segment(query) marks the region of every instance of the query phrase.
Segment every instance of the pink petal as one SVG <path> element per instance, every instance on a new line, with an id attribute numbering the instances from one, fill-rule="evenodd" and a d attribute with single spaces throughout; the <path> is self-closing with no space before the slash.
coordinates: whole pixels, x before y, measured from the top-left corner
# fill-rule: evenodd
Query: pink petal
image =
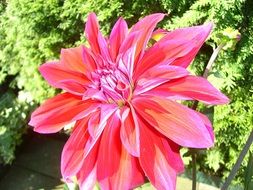
<path id="1" fill-rule="evenodd" d="M 143 181 L 143 175 L 140 174 L 140 172 L 136 166 L 136 160 L 125 150 L 120 141 L 120 121 L 118 116 L 114 115 L 110 120 L 102 135 L 100 144 L 98 161 L 97 168 L 97 177 L 100 185 L 102 189 L 119 190 L 117 189 L 123 190 L 127 190 L 136 185 L 135 183 L 140 181 L 140 175 L 141 176 Z M 139 180 L 133 180 L 136 176 Z M 135 176 L 132 174 L 138 174 Z"/>
<path id="2" fill-rule="evenodd" d="M 139 135 L 139 127 L 137 122 L 135 118 L 137 117 L 135 116 L 134 118 L 135 112 L 133 108 L 123 108 L 122 111 L 121 122 L 121 126 L 120 133 L 121 141 L 124 146 L 131 155 L 138 157 L 140 154 Z"/>
<path id="3" fill-rule="evenodd" d="M 51 62 L 43 64 L 39 68 L 39 70 L 42 75 L 47 81 L 48 83 L 54 87 L 63 89 L 69 92 L 73 93 L 77 95 L 84 92 L 85 90 L 84 86 L 90 83 L 90 82 L 87 77 L 83 74 L 69 70 L 62 66 L 62 64 Z M 72 85 L 69 84 L 71 83 Z"/>
<path id="4" fill-rule="evenodd" d="M 93 52 L 98 53 L 96 54 L 100 53 L 100 47 L 98 41 L 99 26 L 96 15 L 95 13 L 90 13 L 88 16 L 85 28 L 85 31 L 86 37 L 90 45 Z"/>
<path id="5" fill-rule="evenodd" d="M 65 180 L 67 180 L 76 175 L 76 174 L 80 169 L 83 163 L 84 159 L 84 148 L 86 143 L 89 138 L 89 134 L 87 128 L 87 122 L 88 118 L 86 118 L 79 121 L 75 124 L 75 127 L 70 137 L 64 147 L 62 152 L 61 161 L 61 173 Z"/>
<path id="6" fill-rule="evenodd" d="M 124 41 L 123 44 L 127 43 L 128 41 L 132 41 L 132 34 L 136 34 L 136 49 L 135 58 L 139 56 L 141 52 L 143 52 L 146 47 L 147 43 L 151 36 L 153 31 L 157 24 L 159 22 L 163 19 L 164 15 L 164 14 L 157 13 L 145 17 L 133 26 L 128 36 Z M 124 46 L 120 48 L 120 52 L 125 52 L 129 47 L 126 46 L 125 48 Z"/>
<path id="7" fill-rule="evenodd" d="M 96 114 L 96 117 L 99 117 L 99 120 L 97 119 L 92 120 L 95 121 L 100 121 L 93 126 L 88 126 L 89 135 L 90 134 L 91 134 L 90 137 L 87 142 L 84 149 L 84 157 L 86 157 L 89 153 L 93 147 L 99 139 L 101 135 L 107 124 L 108 119 L 112 116 L 116 114 L 115 113 L 118 108 L 116 105 L 110 104 L 101 104 L 100 107 L 100 114 Z"/>
<path id="8" fill-rule="evenodd" d="M 84 96 L 82 95 L 84 94 L 86 90 L 85 86 L 79 83 L 74 80 L 70 80 L 72 79 L 68 80 L 63 80 L 57 83 L 56 85 L 60 87 L 62 89 L 72 94 L 80 96 Z"/>
<path id="9" fill-rule="evenodd" d="M 88 65 L 87 66 L 87 70 L 92 71 L 94 71 L 97 67 L 96 62 L 94 57 L 96 56 L 94 55 L 93 55 L 92 51 L 88 48 L 84 47 L 83 50 L 83 60 L 84 64 Z M 85 74 L 88 75 L 88 74 L 89 73 Z"/>
<path id="10" fill-rule="evenodd" d="M 225 104 L 229 102 L 229 99 L 224 95 L 205 79 L 201 77 L 192 76 L 188 76 L 180 79 L 163 84 L 156 88 L 146 93 L 147 94 L 151 95 L 155 95 L 159 94 L 159 96 L 170 98 L 171 97 L 176 96 L 176 97 L 179 101 L 180 99 L 185 100 L 185 99 L 192 100 L 192 99 L 200 101 L 207 104 Z"/>
<path id="11" fill-rule="evenodd" d="M 101 54 L 101 55 L 105 60 L 110 61 L 111 61 L 110 53 L 109 53 L 107 41 L 103 36 L 99 29 L 99 24 L 96 17 L 95 13 L 90 13 L 88 16 L 88 17 L 85 28 L 86 37 L 89 43 L 92 50 L 95 54 Z"/>
<path id="12" fill-rule="evenodd" d="M 127 71 L 124 73 L 130 78 L 128 79 L 132 79 L 132 78 L 134 67 L 134 60 L 136 49 L 136 45 L 134 45 L 127 50 L 127 51 L 122 54 L 122 61 L 125 66 Z"/>
<path id="13" fill-rule="evenodd" d="M 110 51 L 112 59 L 113 60 L 115 61 L 117 57 L 119 50 L 120 46 L 126 37 L 128 32 L 128 27 L 126 22 L 123 18 L 119 18 L 115 25 L 114 26 L 111 32 L 109 40 L 110 42 Z"/>
<path id="14" fill-rule="evenodd" d="M 97 157 L 99 145 L 99 142 L 97 142 L 85 159 L 84 158 L 82 166 L 77 174 L 77 177 L 80 190 L 93 190 L 96 183 L 97 175 Z"/>
<path id="15" fill-rule="evenodd" d="M 146 99 L 148 98 L 135 98 L 133 104 L 133 105 L 138 113 L 152 126 L 161 133 L 173 141 L 182 146 L 197 148 L 207 148 L 213 146 L 213 140 L 210 135 L 203 121 L 196 112 L 192 110 L 187 107 L 170 100 L 158 98 Z"/>
<path id="16" fill-rule="evenodd" d="M 112 104 L 104 104 L 100 106 L 100 110 L 93 114 L 90 119 L 89 122 L 89 127 L 88 125 L 89 132 L 92 138 L 97 139 L 101 134 L 103 130 L 107 123 L 107 121 L 114 113 L 118 108 L 116 105 Z"/>
<path id="17" fill-rule="evenodd" d="M 79 47 L 64 49 L 61 50 L 60 63 L 67 70 L 69 70 L 81 73 L 85 73 L 87 69 L 86 70 L 86 66 L 83 61 L 83 56 L 84 46 L 79 46 Z"/>
<path id="18" fill-rule="evenodd" d="M 166 61 L 172 65 L 180 66 L 186 68 L 192 61 L 208 36 L 212 28 L 212 24 L 211 23 L 204 25 L 185 28 L 178 29 L 168 33 L 159 41 L 146 51 L 143 57 L 138 64 L 134 76 L 135 80 L 140 74 L 144 72 L 149 68 L 154 66 L 162 62 L 166 62 Z"/>
<path id="19" fill-rule="evenodd" d="M 89 164 L 94 160 L 88 159 L 87 160 L 84 165 L 83 168 L 81 168 L 77 176 L 78 180 L 79 188 L 81 190 L 94 190 L 94 188 L 96 184 L 96 165 L 92 168 L 91 168 L 93 164 Z"/>
<path id="20" fill-rule="evenodd" d="M 142 58 L 136 66 L 136 68 L 134 72 L 134 80 L 138 78 L 139 76 L 150 68 L 151 68 L 162 63 L 165 64 L 172 64 L 174 60 L 179 59 L 177 58 L 183 57 L 189 54 L 189 52 L 193 49 L 192 42 L 190 41 L 186 41 L 179 39 L 175 39 L 162 42 L 164 41 L 159 41 L 145 52 L 143 57 Z"/>
<path id="21" fill-rule="evenodd" d="M 141 166 L 153 186 L 157 189 L 164 189 L 171 190 L 176 188 L 176 176 L 178 172 L 177 170 L 182 171 L 183 167 L 183 163 L 180 157 L 178 150 L 175 153 L 174 151 L 166 139 L 160 135 L 154 130 L 153 130 L 147 125 L 149 124 L 145 124 L 139 119 L 140 125 L 140 137 L 141 145 L 140 158 L 139 158 Z"/>
<path id="22" fill-rule="evenodd" d="M 213 142 L 214 140 L 215 142 L 215 137 L 211 122 L 210 122 L 209 118 L 205 115 L 199 112 L 196 112 L 202 120 L 206 127 L 209 132 L 210 136 Z"/>
<path id="23" fill-rule="evenodd" d="M 57 132 L 60 130 L 67 124 L 82 118 L 86 116 L 97 108 L 95 102 L 90 100 L 82 101 L 80 97 L 67 93 L 63 93 L 56 96 L 46 101 L 38 108 L 32 113 L 31 118 L 29 125 L 34 126 L 34 130 L 37 132 L 44 133 L 52 133 Z"/>
<path id="24" fill-rule="evenodd" d="M 185 28 L 177 29 L 167 34 L 162 40 L 166 41 L 170 39 L 181 39 L 187 41 L 192 41 L 193 50 L 187 55 L 183 57 L 178 59 L 174 62 L 173 61 L 173 65 L 181 66 L 186 68 L 192 61 L 203 44 L 209 35 L 212 29 L 213 25 L 212 23 L 207 23 L 207 24 Z"/>
<path id="25" fill-rule="evenodd" d="M 140 76 L 136 86 L 135 88 L 134 95 L 137 95 L 150 90 L 160 85 L 173 79 L 177 79 L 188 75 L 189 73 L 187 70 L 181 67 L 165 65 L 159 65 L 150 69 Z"/>

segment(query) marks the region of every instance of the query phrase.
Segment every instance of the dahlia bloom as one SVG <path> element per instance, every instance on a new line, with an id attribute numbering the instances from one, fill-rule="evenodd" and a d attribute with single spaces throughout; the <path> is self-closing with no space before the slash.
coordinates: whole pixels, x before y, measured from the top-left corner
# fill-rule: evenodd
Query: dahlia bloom
<path id="1" fill-rule="evenodd" d="M 196 100 L 209 104 L 223 104 L 228 102 L 228 98 L 215 88 L 204 78 L 191 75 L 186 69 L 193 59 L 209 34 L 212 27 L 211 23 L 200 26 L 179 29 L 169 32 L 164 31 L 159 40 L 152 45 L 148 45 L 150 38 L 158 33 L 154 30 L 158 22 L 163 19 L 164 14 L 153 14 L 145 17 L 129 29 L 124 19 L 120 18 L 114 26 L 109 37 L 104 37 L 100 31 L 98 22 L 95 14 L 91 13 L 88 17 L 85 29 L 86 38 L 90 47 L 80 46 L 75 48 L 63 49 L 59 61 L 45 63 L 38 69 L 52 87 L 63 89 L 64 92 L 48 100 L 33 112 L 29 124 L 34 127 L 35 131 L 41 133 L 54 133 L 59 131 L 68 124 L 74 124 L 72 133 L 64 147 L 61 159 L 61 170 L 64 180 L 69 181 L 75 176 L 77 178 L 80 189 L 92 189 L 97 181 L 103 190 L 123 190 L 132 189 L 144 183 L 146 177 L 155 188 L 174 190 L 176 185 L 176 175 L 185 169 L 179 153 L 180 146 L 196 148 L 207 148 L 212 146 L 214 142 L 214 136 L 210 122 L 206 116 L 178 103 L 177 100 Z"/>

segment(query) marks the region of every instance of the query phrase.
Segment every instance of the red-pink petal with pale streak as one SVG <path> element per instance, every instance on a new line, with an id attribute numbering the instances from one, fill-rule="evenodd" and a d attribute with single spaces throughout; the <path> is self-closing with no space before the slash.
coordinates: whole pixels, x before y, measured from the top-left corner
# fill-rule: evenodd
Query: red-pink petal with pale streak
<path id="1" fill-rule="evenodd" d="M 76 122 L 75 127 L 70 137 L 64 147 L 62 152 L 61 161 L 61 173 L 65 180 L 67 180 L 76 175 L 76 174 L 80 169 L 83 163 L 84 159 L 84 148 L 86 143 L 89 138 L 89 134 L 87 128 L 87 123 L 88 117 L 85 118 L 80 120 Z"/>
<path id="2" fill-rule="evenodd" d="M 113 61 L 116 61 L 117 56 L 119 51 L 119 49 L 122 43 L 126 37 L 128 33 L 128 27 L 126 22 L 123 18 L 119 18 L 115 25 L 114 26 L 112 30 L 109 38 L 110 46 L 110 53 Z"/>
<path id="3" fill-rule="evenodd" d="M 122 71 L 129 77 L 130 81 L 132 78 L 134 67 L 134 60 L 136 48 L 136 45 L 134 45 L 127 50 L 127 51 L 122 54 L 122 63 L 123 63 L 126 68 L 126 72 L 125 73 L 123 69 Z M 120 64 L 121 62 L 119 62 L 119 67 L 120 69 Z"/>
<path id="4" fill-rule="evenodd" d="M 98 140 L 94 146 L 85 159 L 84 158 L 83 164 L 78 173 L 77 172 L 77 177 L 80 190 L 93 190 L 96 183 L 97 177 L 97 163 L 98 151 L 100 142 Z"/>
<path id="5" fill-rule="evenodd" d="M 212 124 L 207 116 L 199 112 L 196 112 L 202 120 L 206 127 L 209 132 L 209 133 L 211 137 L 212 141 L 215 141 L 215 137 L 214 132 L 212 126 Z"/>
<path id="6" fill-rule="evenodd" d="M 99 25 L 95 13 L 90 13 L 88 16 L 87 21 L 85 27 L 85 31 L 86 37 L 90 45 L 93 52 L 99 54 L 100 52 L 100 47 L 98 41 L 98 33 L 100 32 L 99 29 Z"/>
<path id="7" fill-rule="evenodd" d="M 165 83 L 145 93 L 146 95 L 150 95 L 164 97 L 180 100 L 197 100 L 202 102 L 206 104 L 225 104 L 229 102 L 229 99 L 204 78 L 202 77 L 191 76 L 187 76 L 180 79 L 179 79 Z M 175 97 L 177 98 L 172 98 Z"/>
<path id="8" fill-rule="evenodd" d="M 91 137 L 95 139 L 99 137 L 102 132 L 104 128 L 107 123 L 108 118 L 112 117 L 111 116 L 118 108 L 116 105 L 112 104 L 102 104 L 101 103 L 100 108 L 97 112 L 92 115 L 88 123 L 88 127 L 89 133 L 91 136 Z"/>
<path id="9" fill-rule="evenodd" d="M 87 71 L 89 71 L 91 72 L 94 71 L 97 67 L 95 60 L 95 56 L 92 52 L 91 49 L 90 49 L 86 47 L 84 47 L 83 50 L 82 54 L 83 58 L 83 62 L 86 66 L 87 67 Z M 86 74 L 86 76 L 89 78 L 90 73 L 88 72 Z"/>
<path id="10" fill-rule="evenodd" d="M 165 41 L 172 39 L 179 39 L 187 41 L 192 41 L 192 46 L 193 48 L 191 52 L 185 56 L 178 59 L 173 62 L 172 65 L 180 66 L 185 68 L 189 66 L 189 65 L 195 57 L 201 47 L 209 35 L 212 29 L 213 25 L 212 23 L 208 23 L 203 25 L 190 27 L 185 28 L 177 29 L 167 34 L 162 40 Z"/>
<path id="11" fill-rule="evenodd" d="M 169 32 L 159 41 L 146 51 L 143 57 L 138 64 L 135 70 L 134 76 L 134 80 L 137 79 L 140 74 L 144 72 L 149 68 L 154 66 L 162 62 L 168 62 L 168 64 L 184 67 L 186 68 L 192 61 L 208 36 L 212 28 L 212 24 L 210 22 L 209 24 L 179 29 Z"/>
<path id="12" fill-rule="evenodd" d="M 145 98 L 137 98 L 133 100 L 133 105 L 136 110 L 141 116 L 145 120 L 158 131 L 173 141 L 182 146 L 197 148 L 207 148 L 213 146 L 213 141 L 209 133 L 202 120 L 195 111 L 192 110 L 187 107 L 177 103 L 173 101 L 160 98 L 148 98 L 150 99 Z"/>
<path id="13" fill-rule="evenodd" d="M 83 74 L 69 70 L 64 67 L 60 64 L 55 62 L 49 62 L 44 64 L 39 67 L 39 70 L 42 76 L 46 79 L 48 83 L 54 87 L 63 89 L 71 93 L 78 95 L 85 92 L 85 85 L 91 84 L 88 78 Z M 69 83 L 73 83 L 73 86 L 69 85 Z"/>
<path id="14" fill-rule="evenodd" d="M 136 66 L 134 73 L 134 77 L 133 75 L 134 80 L 138 79 L 140 75 L 144 73 L 149 69 L 158 65 L 162 64 L 166 64 L 168 65 L 178 58 L 186 56 L 192 49 L 193 48 L 192 43 L 191 41 L 186 41 L 178 39 L 174 39 L 176 40 L 171 40 L 163 42 L 158 42 L 150 48 L 145 52 L 143 57 L 142 58 Z"/>
<path id="15" fill-rule="evenodd" d="M 159 135 L 156 131 L 152 131 L 148 124 L 144 124 L 139 118 L 140 128 L 140 141 L 141 143 L 140 158 L 139 158 L 141 166 L 152 185 L 157 189 L 164 189 L 171 190 L 176 188 L 176 176 L 178 172 L 176 169 L 182 170 L 183 166 L 182 160 L 180 158 L 180 154 L 173 152 L 167 140 L 163 136 Z M 176 166 L 174 165 L 177 160 Z"/>
<path id="16" fill-rule="evenodd" d="M 157 13 L 145 17 L 138 22 L 132 27 L 128 37 L 124 40 L 123 45 L 128 43 L 128 41 L 132 41 L 132 34 L 136 34 L 136 49 L 135 58 L 139 56 L 143 52 L 146 47 L 147 43 L 151 36 L 153 31 L 157 24 L 159 22 L 163 19 L 164 15 L 164 14 Z M 121 53 L 126 51 L 130 46 L 122 46 L 119 52 Z"/>
<path id="17" fill-rule="evenodd" d="M 82 101 L 81 97 L 77 96 L 68 93 L 64 93 L 56 96 L 46 101 L 38 108 L 32 113 L 31 118 L 29 125 L 34 126 L 34 130 L 41 133 L 52 133 L 57 132 L 63 128 L 67 124 L 82 118 L 86 116 L 95 110 L 97 106 L 96 102 L 90 100 Z"/>
<path id="18" fill-rule="evenodd" d="M 187 70 L 181 67 L 166 65 L 159 65 L 150 69 L 140 76 L 136 86 L 135 88 L 134 95 L 137 95 L 143 93 L 152 89 L 160 85 L 173 79 L 176 79 L 181 78 L 188 75 L 189 73 Z"/>
<path id="19" fill-rule="evenodd" d="M 110 120 L 102 135 L 98 155 L 99 155 L 97 165 L 97 177 L 100 185 L 102 189 L 119 190 L 117 189 L 123 190 L 127 190 L 132 187 L 137 185 L 136 182 L 139 183 L 144 181 L 142 173 L 138 170 L 135 158 L 133 157 L 125 150 L 120 141 L 120 122 L 118 114 L 114 114 L 110 119 Z M 138 178 L 138 180 L 133 178 Z"/>
<path id="20" fill-rule="evenodd" d="M 99 118 L 99 120 L 94 118 L 93 117 L 93 122 L 95 121 L 99 121 L 94 126 L 90 125 L 89 124 L 88 129 L 90 136 L 85 146 L 84 151 L 84 157 L 86 157 L 89 153 L 93 147 L 99 139 L 103 131 L 106 126 L 108 121 L 107 121 L 115 112 L 118 108 L 116 105 L 110 104 L 101 104 L 100 107 L 100 114 L 96 114 L 95 116 Z"/>
<path id="21" fill-rule="evenodd" d="M 83 95 L 86 91 L 86 90 L 85 86 L 79 83 L 74 80 L 63 80 L 59 82 L 56 85 L 60 87 L 62 89 L 72 94 L 80 96 L 84 96 Z"/>
<path id="22" fill-rule="evenodd" d="M 81 45 L 81 46 L 73 48 L 63 49 L 61 50 L 60 63 L 67 70 L 69 70 L 81 73 L 86 73 L 87 69 L 86 66 L 83 61 L 83 56 L 84 46 Z"/>
<path id="23" fill-rule="evenodd" d="M 121 141 L 124 146 L 131 155 L 138 157 L 140 153 L 139 134 L 139 128 L 134 109 L 131 107 L 132 108 L 124 107 L 126 108 L 122 108 L 121 122 L 121 126 L 120 133 Z"/>

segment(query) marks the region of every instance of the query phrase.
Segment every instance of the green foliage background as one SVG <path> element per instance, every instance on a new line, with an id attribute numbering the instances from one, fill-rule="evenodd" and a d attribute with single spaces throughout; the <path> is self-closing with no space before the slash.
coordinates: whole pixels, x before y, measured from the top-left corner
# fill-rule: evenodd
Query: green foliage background
<path id="1" fill-rule="evenodd" d="M 211 54 L 216 41 L 215 35 L 229 27 L 239 30 L 242 35 L 240 41 L 233 50 L 222 51 L 217 60 L 209 79 L 232 100 L 229 105 L 215 107 L 213 116 L 214 128 L 216 135 L 216 144 L 214 148 L 206 152 L 199 157 L 200 169 L 209 174 L 226 177 L 253 127 L 253 68 L 252 64 L 253 58 L 253 0 L 142 0 L 47 0 L 7 0 L 0 2 L 0 112 L 0 157 L 3 163 L 10 163 L 14 157 L 15 146 L 19 143 L 25 128 L 24 126 L 31 110 L 36 105 L 40 103 L 45 99 L 54 95 L 56 91 L 48 86 L 38 73 L 37 67 L 47 60 L 57 59 L 61 48 L 72 47 L 85 41 L 83 33 L 85 19 L 89 12 L 94 11 L 98 15 L 103 32 L 107 34 L 119 16 L 125 17 L 130 26 L 143 16 L 155 12 L 169 13 L 167 17 L 159 26 L 170 29 L 186 26 L 201 24 L 207 21 L 212 21 L 216 24 L 213 33 L 207 44 L 203 48 L 191 68 L 197 73 L 201 72 Z"/>

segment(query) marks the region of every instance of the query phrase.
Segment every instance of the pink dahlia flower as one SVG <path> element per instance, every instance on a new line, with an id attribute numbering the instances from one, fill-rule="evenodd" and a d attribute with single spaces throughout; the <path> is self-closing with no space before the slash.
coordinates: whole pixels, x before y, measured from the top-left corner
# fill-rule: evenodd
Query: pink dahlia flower
<path id="1" fill-rule="evenodd" d="M 124 19 L 120 18 L 114 26 L 109 37 L 104 37 L 99 30 L 99 25 L 95 14 L 91 13 L 88 17 L 85 29 L 86 38 L 89 43 L 89 47 L 81 46 L 75 48 L 63 49 L 59 61 L 44 63 L 39 69 L 42 75 L 53 87 L 63 89 L 64 93 L 58 95 L 48 100 L 37 109 L 33 113 L 29 124 L 34 127 L 35 131 L 41 133 L 54 133 L 59 131 L 67 124 L 74 123 L 73 131 L 62 152 L 61 167 L 63 178 L 67 181 L 76 176 L 81 189 L 92 189 L 97 181 L 103 190 L 120 190 L 131 189 L 144 183 L 146 177 L 156 189 L 175 189 L 177 174 L 183 171 L 184 166 L 179 153 L 180 146 L 199 148 L 207 148 L 212 146 L 214 142 L 214 136 L 210 122 L 206 116 L 178 103 L 174 100 L 196 100 L 209 104 L 223 104 L 228 102 L 228 98 L 215 88 L 204 78 L 191 75 L 186 69 L 193 60 L 198 51 L 211 31 L 212 24 L 179 29 L 169 32 L 163 32 L 162 38 L 150 47 L 147 46 L 149 41 L 158 22 L 163 19 L 164 14 L 153 14 L 145 17 L 129 29 Z"/>

